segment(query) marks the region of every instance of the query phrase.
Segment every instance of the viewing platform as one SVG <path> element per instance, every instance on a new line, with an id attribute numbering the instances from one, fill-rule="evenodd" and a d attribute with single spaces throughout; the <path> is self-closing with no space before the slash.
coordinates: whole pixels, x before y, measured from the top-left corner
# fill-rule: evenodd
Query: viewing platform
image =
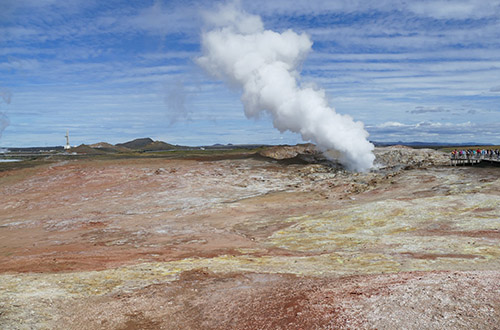
<path id="1" fill-rule="evenodd" d="M 485 155 L 472 155 L 474 156 L 466 155 L 459 155 L 453 156 L 453 154 L 450 158 L 450 165 L 454 166 L 461 165 L 474 165 L 483 162 L 500 165 L 500 158 L 494 155 L 490 157 L 491 156 Z"/>

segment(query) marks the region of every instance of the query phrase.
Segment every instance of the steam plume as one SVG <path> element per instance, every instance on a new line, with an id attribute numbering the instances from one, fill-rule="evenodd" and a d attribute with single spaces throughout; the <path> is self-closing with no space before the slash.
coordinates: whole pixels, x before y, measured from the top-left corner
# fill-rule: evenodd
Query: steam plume
<path id="1" fill-rule="evenodd" d="M 9 124 L 10 123 L 9 119 L 4 113 L 0 112 L 0 139 L 2 135 L 4 130 Z"/>
<path id="2" fill-rule="evenodd" d="M 368 134 L 361 122 L 355 122 L 350 116 L 337 114 L 333 108 L 328 105 L 324 90 L 300 86 L 300 74 L 298 69 L 311 49 L 312 43 L 307 34 L 298 34 L 291 30 L 280 33 L 265 29 L 259 16 L 251 15 L 241 10 L 238 5 L 231 4 L 220 7 L 218 11 L 206 15 L 206 20 L 212 29 L 202 33 L 201 40 L 203 55 L 197 59 L 198 64 L 215 77 L 242 89 L 242 100 L 247 118 L 258 117 L 263 110 L 272 114 L 274 127 L 283 132 L 288 130 L 301 134 L 303 140 L 314 142 L 322 151 L 336 150 L 341 153 L 341 162 L 350 170 L 365 171 L 371 168 L 374 160 L 373 145 L 367 141 Z"/>
<path id="3" fill-rule="evenodd" d="M 12 96 L 12 93 L 9 91 L 5 89 L 0 89 L 0 95 L 5 103 L 10 104 Z"/>
<path id="4" fill-rule="evenodd" d="M 10 123 L 9 119 L 5 113 L 4 112 L 0 112 L 0 139 L 4 130 L 9 124 Z M 11 92 L 5 89 L 0 89 L 0 96 L 3 100 L 5 103 L 10 104 L 11 100 L 12 94 Z"/>
<path id="5" fill-rule="evenodd" d="M 186 106 L 186 93 L 184 85 L 181 81 L 176 81 L 169 84 L 166 93 L 164 100 L 167 106 L 168 111 L 167 115 L 168 115 L 170 125 L 172 125 L 179 121 L 184 120 L 191 120 L 190 112 Z"/>

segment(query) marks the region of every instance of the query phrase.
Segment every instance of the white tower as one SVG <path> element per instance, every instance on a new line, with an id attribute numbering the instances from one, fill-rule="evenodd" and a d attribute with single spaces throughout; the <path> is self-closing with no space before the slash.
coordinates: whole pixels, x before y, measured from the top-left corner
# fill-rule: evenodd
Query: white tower
<path id="1" fill-rule="evenodd" d="M 65 150 L 69 150 L 71 147 L 69 143 L 69 130 L 67 130 L 67 132 L 65 136 L 66 138 L 66 145 L 64 147 Z"/>

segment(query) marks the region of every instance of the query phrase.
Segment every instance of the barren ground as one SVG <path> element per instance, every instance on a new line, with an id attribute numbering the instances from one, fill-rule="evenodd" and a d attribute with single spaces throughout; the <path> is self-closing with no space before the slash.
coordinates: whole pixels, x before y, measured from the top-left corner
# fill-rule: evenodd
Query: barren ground
<path id="1" fill-rule="evenodd" d="M 69 160 L 33 167 L 0 172 L 0 329 L 403 329 L 499 329 L 500 320 L 500 168 L 446 167 L 446 156 L 427 151 L 392 148 L 377 151 L 379 158 L 391 166 L 370 173 L 358 174 L 335 170 L 323 165 L 285 163 L 256 157 L 147 158 L 106 160 Z"/>

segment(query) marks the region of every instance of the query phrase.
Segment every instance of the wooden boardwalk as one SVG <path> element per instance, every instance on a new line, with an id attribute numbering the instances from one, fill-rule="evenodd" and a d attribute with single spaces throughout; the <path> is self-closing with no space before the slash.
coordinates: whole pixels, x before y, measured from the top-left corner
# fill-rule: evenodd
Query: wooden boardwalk
<path id="1" fill-rule="evenodd" d="M 450 161 L 450 165 L 454 166 L 461 165 L 473 165 L 478 164 L 482 162 L 493 164 L 497 164 L 500 165 L 500 158 L 495 157 L 497 156 L 489 157 L 484 155 L 478 156 L 480 157 L 474 156 L 470 156 L 468 157 L 464 155 L 460 156 L 451 156 Z"/>

